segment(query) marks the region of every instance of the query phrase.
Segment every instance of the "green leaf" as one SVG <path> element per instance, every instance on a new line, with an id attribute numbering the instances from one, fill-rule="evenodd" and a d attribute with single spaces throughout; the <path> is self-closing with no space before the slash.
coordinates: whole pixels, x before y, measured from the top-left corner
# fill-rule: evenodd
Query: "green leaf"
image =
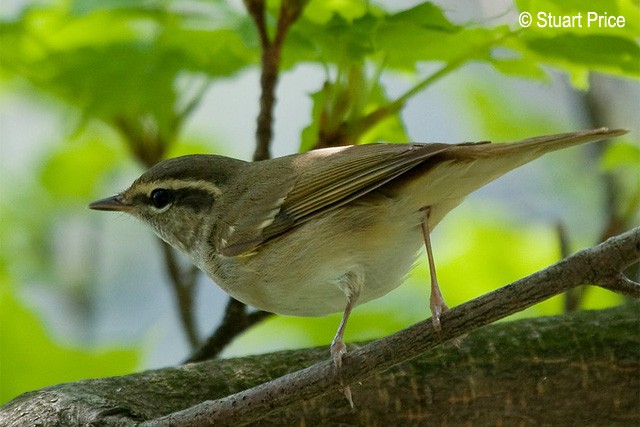
<path id="1" fill-rule="evenodd" d="M 62 4 L 39 8 L 27 8 L 16 20 L 2 23 L 0 39 L 7 64 L 3 69 L 3 76 L 20 75 L 42 91 L 49 93 L 80 109 L 85 118 L 98 118 L 118 128 L 123 123 L 144 123 L 148 131 L 137 139 L 155 138 L 165 144 L 171 143 L 184 118 L 180 106 L 191 102 L 178 90 L 179 83 L 185 80 L 228 76 L 256 62 L 259 54 L 245 43 L 250 36 L 243 29 L 248 18 L 230 20 L 226 28 L 215 27 L 220 24 L 208 15 L 206 8 L 201 14 L 174 9 L 170 4 L 141 2 L 127 3 L 111 1 L 106 8 L 99 7 L 99 3 L 82 4 L 76 1 L 70 9 Z M 220 3 L 215 10 L 226 10 L 225 16 L 234 17 L 229 8 L 224 9 Z"/>
<path id="2" fill-rule="evenodd" d="M 547 76 L 538 64 L 529 60 L 523 59 L 503 59 L 501 60 L 493 60 L 492 65 L 500 72 L 506 75 L 538 80 L 547 80 Z"/>
<path id="3" fill-rule="evenodd" d="M 526 29 L 526 33 L 537 33 L 552 36 L 564 33 L 573 33 L 582 35 L 595 34 L 617 35 L 631 40 L 636 37 L 640 28 L 640 10 L 637 3 L 633 0 L 594 0 L 587 2 L 576 0 L 515 0 L 518 10 L 530 13 L 534 19 L 531 26 Z M 625 20 L 624 26 L 610 26 L 602 21 L 590 19 L 601 16 L 603 17 L 622 16 Z M 563 17 L 570 17 L 571 25 L 563 27 L 554 26 Z M 539 17 L 540 13 L 544 14 Z"/>
<path id="4" fill-rule="evenodd" d="M 549 80 L 547 75 L 542 69 L 537 56 L 529 51 L 523 44 L 522 40 L 512 35 L 501 40 L 500 45 L 491 50 L 491 63 L 495 69 L 505 75 L 537 80 Z"/>
<path id="5" fill-rule="evenodd" d="M 362 66 L 352 65 L 348 71 L 338 70 L 338 77 L 335 82 L 326 82 L 321 90 L 311 95 L 313 101 L 312 114 L 312 122 L 302 130 L 300 151 L 306 151 L 313 148 L 320 141 L 322 145 L 349 144 L 357 144 L 386 141 L 393 142 L 400 142 L 408 140 L 399 112 L 393 109 L 382 85 L 378 80 L 379 75 L 375 74 L 369 77 Z M 372 114 L 377 114 L 376 118 L 370 119 Z"/>
<path id="6" fill-rule="evenodd" d="M 408 9 L 399 12 L 388 17 L 387 23 L 393 25 L 403 25 L 419 27 L 427 29 L 438 30 L 446 32 L 459 32 L 463 27 L 454 24 L 447 19 L 441 8 L 430 2 L 425 2 Z"/>
<path id="7" fill-rule="evenodd" d="M 301 136 L 301 140 L 299 152 L 305 152 L 314 148 L 318 142 L 319 136 L 319 124 L 320 116 L 324 108 L 326 93 L 325 94 L 326 88 L 309 95 L 312 101 L 311 123 L 302 129 Z"/>
<path id="8" fill-rule="evenodd" d="M 288 68 L 299 62 L 314 62 L 344 64 L 361 62 L 366 56 L 374 53 L 373 36 L 378 19 L 375 15 L 368 13 L 351 21 L 346 20 L 342 15 L 335 13 L 326 23 L 319 25 L 311 21 L 302 20 L 292 28 L 284 46 L 282 58 L 283 62 L 283 67 Z"/>
<path id="9" fill-rule="evenodd" d="M 86 199 L 92 197 L 98 182 L 108 171 L 112 169 L 114 164 L 124 159 L 124 154 L 123 150 L 96 137 L 97 138 L 65 144 L 51 154 L 44 164 L 40 173 L 40 180 L 43 186 L 54 198 L 61 199 L 77 198 Z"/>
<path id="10" fill-rule="evenodd" d="M 509 33 L 508 27 L 499 27 L 491 29 L 481 28 L 471 28 L 452 33 L 447 31 L 439 31 L 421 28 L 407 28 L 397 25 L 386 25 L 377 33 L 376 46 L 387 53 L 387 63 L 389 67 L 401 69 L 412 70 L 419 61 L 469 61 L 473 60 L 486 61 L 491 60 L 491 52 L 493 47 L 499 45 L 499 40 Z M 411 43 L 406 42 L 411 39 Z"/>
<path id="11" fill-rule="evenodd" d="M 601 162 L 601 166 L 604 171 L 612 171 L 619 168 L 626 167 L 634 170 L 640 174 L 640 147 L 631 143 L 622 141 L 619 141 L 613 144 L 609 144 L 602 157 Z"/>
<path id="12" fill-rule="evenodd" d="M 635 78 L 640 77 L 640 51 L 637 35 L 640 30 L 640 9 L 637 3 L 631 0 L 601 0 L 590 2 L 550 0 L 517 0 L 516 4 L 521 11 L 531 13 L 533 20 L 531 26 L 521 29 L 517 34 L 522 43 L 519 49 L 524 55 L 527 50 L 532 56 L 532 61 L 553 66 L 568 73 L 574 86 L 581 89 L 588 88 L 588 73 L 594 71 Z M 590 13 L 608 17 L 615 16 L 624 17 L 625 22 L 623 26 L 602 25 L 597 22 L 589 22 Z M 550 16 L 557 20 L 567 16 L 572 25 L 557 26 Z"/>
<path id="13" fill-rule="evenodd" d="M 366 59 L 381 60 L 389 67 L 405 70 L 413 70 L 418 61 L 458 59 L 462 54 L 479 59 L 488 57 L 489 44 L 509 30 L 504 26 L 496 29 L 466 28 L 452 24 L 439 7 L 427 2 L 394 14 L 385 13 L 378 9 L 369 8 L 366 13 L 355 13 L 347 18 L 338 12 L 326 10 L 325 17 L 317 20 L 303 19 L 293 28 L 285 45 L 285 66 L 289 67 L 299 61 L 317 61 L 341 65 L 347 63 L 356 63 Z"/>
<path id="14" fill-rule="evenodd" d="M 565 68 L 583 67 L 590 70 L 595 70 L 609 73 L 636 77 L 640 76 L 640 46 L 636 43 L 623 37 L 600 35 L 588 35 L 582 36 L 574 34 L 565 34 L 552 37 L 527 39 L 527 46 L 534 52 L 538 54 L 542 61 Z"/>
<path id="15" fill-rule="evenodd" d="M 321 25 L 325 24 L 332 19 L 336 14 L 346 21 L 350 22 L 363 16 L 371 10 L 372 6 L 369 1 L 359 0 L 354 1 L 336 0 L 310 0 L 303 13 L 303 18 L 317 24 Z"/>
<path id="16" fill-rule="evenodd" d="M 358 143 L 362 144 L 382 142 L 404 142 L 409 141 L 404 122 L 401 117 L 400 111 L 390 114 L 386 117 L 372 126 L 360 136 Z M 364 110 L 364 115 L 389 106 L 390 101 L 383 86 L 380 82 L 374 82 Z"/>

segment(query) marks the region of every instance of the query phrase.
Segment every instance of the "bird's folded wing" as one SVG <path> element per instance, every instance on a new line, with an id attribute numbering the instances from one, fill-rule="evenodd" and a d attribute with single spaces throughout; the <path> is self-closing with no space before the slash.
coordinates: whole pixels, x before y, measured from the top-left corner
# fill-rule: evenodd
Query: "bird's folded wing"
<path id="1" fill-rule="evenodd" d="M 378 144 L 321 149 L 268 161 L 251 183 L 251 191 L 245 191 L 227 214 L 227 226 L 220 230 L 217 248 L 220 253 L 227 256 L 249 254 L 258 246 L 329 210 L 334 209 L 376 189 L 421 164 L 433 160 L 433 167 L 439 162 L 448 164 L 448 169 L 434 167 L 429 175 L 432 193 L 439 194 L 435 185 L 447 185 L 446 191 L 461 198 L 512 169 L 530 161 L 547 152 L 623 134 L 625 129 L 599 129 L 538 137 L 505 144 L 473 143 L 451 144 Z M 445 178 L 451 175 L 458 176 L 457 187 L 451 187 Z"/>
<path id="2" fill-rule="evenodd" d="M 252 192 L 254 197 L 240 199 L 234 208 L 237 213 L 229 225 L 227 232 L 223 230 L 220 236 L 219 252 L 226 256 L 236 256 L 249 253 L 258 246 L 269 240 L 286 232 L 319 214 L 343 205 L 375 189 L 399 176 L 429 158 L 448 149 L 451 144 L 375 144 L 358 146 L 338 147 L 313 151 L 272 161 L 282 163 L 282 170 L 278 173 L 279 163 L 275 163 L 269 172 L 271 186 L 264 191 Z M 273 180 L 273 174 L 292 179 Z"/>

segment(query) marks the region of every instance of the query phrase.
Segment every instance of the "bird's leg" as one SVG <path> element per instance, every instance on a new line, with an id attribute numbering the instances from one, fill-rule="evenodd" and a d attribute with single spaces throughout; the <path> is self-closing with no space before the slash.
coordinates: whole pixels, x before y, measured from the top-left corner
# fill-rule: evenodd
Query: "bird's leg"
<path id="1" fill-rule="evenodd" d="M 344 333 L 349 316 L 352 309 L 353 303 L 351 298 L 349 298 L 341 321 L 335 336 L 334 337 L 330 349 L 334 364 L 337 369 L 340 369 L 342 362 L 342 356 L 347 352 L 345 344 L 343 340 Z"/>
<path id="2" fill-rule="evenodd" d="M 439 287 L 436 275 L 435 263 L 433 258 L 433 254 L 430 239 L 430 231 L 428 222 L 431 210 L 430 206 L 423 209 L 425 213 L 422 223 L 422 230 L 427 254 L 430 274 L 431 289 L 430 296 L 430 309 L 432 313 L 432 320 L 434 328 L 437 330 L 441 330 L 440 317 L 441 313 L 449 309 L 445 302 Z"/>
<path id="3" fill-rule="evenodd" d="M 340 378 L 340 382 L 343 387 L 342 391 L 352 408 L 354 407 L 351 391 L 349 385 L 344 384 L 340 375 L 340 371 L 342 364 L 342 356 L 347 352 L 345 344 L 343 340 L 345 328 L 352 309 L 359 295 L 359 286 L 360 282 L 356 275 L 352 273 L 348 273 L 345 277 L 345 281 L 343 290 L 347 296 L 347 304 L 341 321 L 335 336 L 330 347 L 331 354 L 337 374 Z"/>

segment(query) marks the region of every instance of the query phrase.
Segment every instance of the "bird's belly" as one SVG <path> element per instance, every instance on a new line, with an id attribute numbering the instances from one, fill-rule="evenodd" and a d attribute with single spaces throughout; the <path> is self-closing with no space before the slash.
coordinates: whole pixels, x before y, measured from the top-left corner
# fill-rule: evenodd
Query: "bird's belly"
<path id="1" fill-rule="evenodd" d="M 333 215 L 329 214 L 312 222 L 302 225 L 291 233 L 284 234 L 261 247 L 255 254 L 229 258 L 217 263 L 217 267 L 208 273 L 218 285 L 236 299 L 260 309 L 285 315 L 308 316 L 320 316 L 344 310 L 347 302 L 346 295 L 339 285 L 346 273 L 356 273 L 362 280 L 360 291 L 356 304 L 361 304 L 382 296 L 400 285 L 411 268 L 417 253 L 423 242 L 419 214 L 403 220 L 392 220 L 381 222 L 379 217 L 369 219 L 361 217 L 352 224 L 344 224 L 336 228 Z M 298 232 L 312 236 L 323 236 L 312 241 L 301 241 Z"/>

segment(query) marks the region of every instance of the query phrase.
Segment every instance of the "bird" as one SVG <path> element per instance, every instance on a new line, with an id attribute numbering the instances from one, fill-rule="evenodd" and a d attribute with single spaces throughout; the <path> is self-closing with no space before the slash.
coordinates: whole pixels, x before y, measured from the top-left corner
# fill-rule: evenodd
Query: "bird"
<path id="1" fill-rule="evenodd" d="M 319 316 L 340 311 L 343 315 L 329 349 L 336 368 L 340 368 L 345 353 L 344 332 L 353 307 L 384 295 L 400 285 L 415 263 L 422 246 L 426 247 L 430 276 L 430 306 L 434 328 L 439 329 L 441 313 L 448 309 L 438 284 L 430 234 L 439 222 L 469 194 L 508 172 L 549 152 L 626 134 L 626 129 L 599 129 L 542 136 L 507 143 L 469 142 L 456 144 L 434 143 L 381 143 L 323 148 L 262 161 L 250 162 L 218 155 L 188 155 L 162 161 L 150 168 L 121 193 L 90 203 L 89 209 L 124 212 L 148 224 L 160 238 L 189 257 L 191 261 L 232 297 L 255 308 L 284 315 Z"/>

